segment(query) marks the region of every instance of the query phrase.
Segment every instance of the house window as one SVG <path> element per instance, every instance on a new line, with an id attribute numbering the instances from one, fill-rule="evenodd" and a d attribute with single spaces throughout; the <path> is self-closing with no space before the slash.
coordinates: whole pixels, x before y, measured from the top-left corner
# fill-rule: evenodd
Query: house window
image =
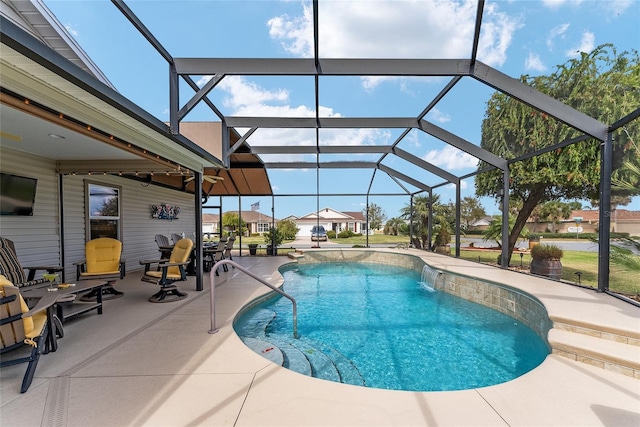
<path id="1" fill-rule="evenodd" d="M 108 237 L 120 240 L 121 232 L 121 187 L 103 184 L 93 183 L 85 181 L 85 199 L 86 213 L 87 235 L 89 240 L 101 237 Z"/>
<path id="2" fill-rule="evenodd" d="M 266 223 L 258 223 L 257 226 L 257 232 L 260 233 L 264 233 L 268 232 L 270 228 L 270 224 L 265 222 Z"/>
<path id="3" fill-rule="evenodd" d="M 355 223 L 353 222 L 348 222 L 348 230 L 352 232 L 355 232 Z"/>

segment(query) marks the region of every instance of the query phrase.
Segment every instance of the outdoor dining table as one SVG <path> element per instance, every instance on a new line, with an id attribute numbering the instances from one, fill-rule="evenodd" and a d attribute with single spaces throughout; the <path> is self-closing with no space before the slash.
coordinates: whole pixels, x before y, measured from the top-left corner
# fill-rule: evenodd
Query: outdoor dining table
<path id="1" fill-rule="evenodd" d="M 98 290 L 107 284 L 107 281 L 101 280 L 81 280 L 74 284 L 68 284 L 52 285 L 58 290 L 54 291 L 49 291 L 49 284 L 47 283 L 33 286 L 23 291 L 23 298 L 41 298 L 52 292 L 56 292 L 60 299 L 63 295 L 82 293 L 96 289 Z M 56 313 L 59 319 L 63 322 L 67 319 L 92 310 L 96 310 L 98 314 L 102 314 L 103 305 L 102 298 L 102 292 L 96 292 L 97 296 L 95 301 L 88 302 L 76 301 L 69 307 L 68 304 L 56 302 Z"/>

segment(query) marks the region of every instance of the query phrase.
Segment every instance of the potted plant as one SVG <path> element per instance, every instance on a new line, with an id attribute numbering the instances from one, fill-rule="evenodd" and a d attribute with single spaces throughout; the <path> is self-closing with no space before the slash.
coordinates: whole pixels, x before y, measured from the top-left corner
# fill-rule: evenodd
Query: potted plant
<path id="1" fill-rule="evenodd" d="M 267 255 L 277 255 L 277 247 L 282 244 L 284 238 L 282 234 L 277 228 L 270 228 L 264 235 L 264 239 L 267 246 Z"/>
<path id="2" fill-rule="evenodd" d="M 531 274 L 542 275 L 557 280 L 561 279 L 562 268 L 561 259 L 563 256 L 563 250 L 558 246 L 551 244 L 536 244 L 531 250 L 531 254 L 532 260 L 530 266 L 530 270 Z"/>
<path id="3" fill-rule="evenodd" d="M 252 244 L 248 244 L 249 250 L 249 254 L 252 255 L 256 255 L 258 246 L 258 244 L 254 243 L 250 243 Z"/>
<path id="4" fill-rule="evenodd" d="M 451 235 L 447 227 L 441 226 L 435 235 L 435 252 L 443 254 L 450 254 L 450 249 Z"/>

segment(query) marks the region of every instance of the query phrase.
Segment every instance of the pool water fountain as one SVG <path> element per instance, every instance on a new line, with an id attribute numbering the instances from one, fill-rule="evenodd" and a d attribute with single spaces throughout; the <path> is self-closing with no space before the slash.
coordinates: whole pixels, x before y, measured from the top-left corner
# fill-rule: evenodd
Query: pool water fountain
<path id="1" fill-rule="evenodd" d="M 435 269 L 429 265 L 425 264 L 422 269 L 420 284 L 424 289 L 430 292 L 435 292 L 435 287 L 437 284 L 437 278 L 443 273 L 440 271 Z"/>

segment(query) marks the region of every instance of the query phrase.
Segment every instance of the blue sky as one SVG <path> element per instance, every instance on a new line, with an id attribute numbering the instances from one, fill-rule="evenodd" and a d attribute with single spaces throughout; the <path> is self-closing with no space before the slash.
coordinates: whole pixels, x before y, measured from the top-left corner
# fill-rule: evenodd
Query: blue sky
<path id="1" fill-rule="evenodd" d="M 547 74 L 566 61 L 601 44 L 613 43 L 618 51 L 640 49 L 640 2 L 633 0 L 599 1 L 571 0 L 515 1 L 486 2 L 478 59 L 511 76 Z M 173 57 L 313 57 L 311 3 L 296 1 L 161 1 L 129 1 L 125 2 Z M 320 56 L 336 58 L 469 58 L 476 11 L 476 1 L 319 1 Z M 46 1 L 48 6 L 120 92 L 161 120 L 169 121 L 168 65 L 109 1 Z M 362 211 L 367 201 L 362 193 L 399 194 L 395 196 L 370 196 L 369 203 L 379 204 L 389 217 L 398 216 L 399 210 L 410 202 L 404 191 L 417 191 L 409 183 L 400 185 L 379 170 L 372 179 L 371 170 L 302 170 L 269 170 L 269 177 L 275 193 L 275 216 L 302 215 L 327 206 L 344 211 Z M 320 81 L 319 114 L 324 117 L 417 117 L 450 78 L 323 77 Z M 245 116 L 315 116 L 315 106 L 313 77 L 229 77 L 224 78 L 209 96 L 224 115 Z M 425 118 L 479 146 L 481 122 L 492 90 L 466 77 Z M 460 177 L 475 170 L 476 159 L 414 129 L 398 146 Z M 399 129 L 323 129 L 320 133 L 320 144 L 391 144 L 403 131 Z M 252 145 L 315 145 L 315 130 L 265 129 L 255 132 L 247 141 Z M 383 163 L 433 187 L 443 180 L 400 159 L 388 157 Z M 262 213 L 271 213 L 272 197 L 244 197 L 240 208 L 247 210 L 259 200 Z M 209 108 L 199 105 L 185 120 L 218 120 Z M 320 161 L 377 160 L 379 155 L 343 156 L 323 155 Z M 264 156 L 265 162 L 315 161 L 315 156 Z M 444 201 L 455 200 L 455 189 L 450 184 L 434 190 Z M 462 182 L 462 196 L 474 196 L 473 178 Z M 483 197 L 481 201 L 488 214 L 499 213 L 494 201 Z M 194 91 L 181 85 L 181 106 Z M 315 198 L 316 187 L 326 194 L 350 194 L 346 196 Z M 223 209 L 238 209 L 237 200 L 224 199 Z M 640 210 L 640 197 L 625 209 Z M 277 196 L 286 194 L 310 194 L 303 197 Z M 204 84 L 209 77 L 201 76 L 198 84 Z"/>

